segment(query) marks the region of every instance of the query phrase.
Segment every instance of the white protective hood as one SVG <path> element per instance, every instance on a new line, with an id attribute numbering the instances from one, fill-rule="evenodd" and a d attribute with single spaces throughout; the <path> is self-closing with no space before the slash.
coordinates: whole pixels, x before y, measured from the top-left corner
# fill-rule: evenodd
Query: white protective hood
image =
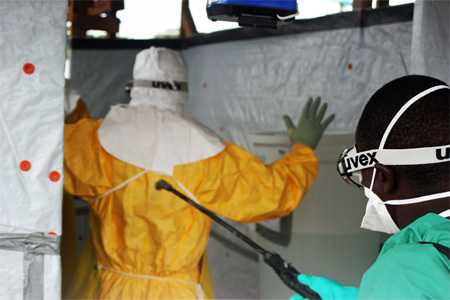
<path id="1" fill-rule="evenodd" d="M 180 52 L 165 48 L 152 47 L 142 51 L 137 54 L 133 70 L 133 77 L 134 83 L 131 92 L 131 105 L 147 104 L 154 105 L 161 108 L 175 110 L 181 113 L 185 101 L 187 97 L 186 91 L 177 91 L 168 89 L 156 88 L 151 87 L 152 83 L 167 83 L 173 86 L 175 82 L 181 82 L 186 83 L 187 79 L 185 64 L 181 56 Z M 138 82 L 143 82 L 148 84 L 148 86 L 143 85 Z"/>
<path id="2" fill-rule="evenodd" d="M 186 117 L 181 114 L 186 92 L 154 87 L 150 85 L 133 86 L 131 93 L 132 99 L 129 105 L 121 105 L 113 106 L 105 118 L 98 134 L 101 145 L 109 153 L 119 159 L 147 170 L 172 175 L 174 166 L 206 159 L 215 155 L 224 149 L 224 145 L 218 136 L 208 129 L 190 118 Z M 183 60 L 178 52 L 163 48 L 151 48 L 140 52 L 136 58 L 133 75 L 135 81 L 154 82 L 162 82 L 172 84 L 186 81 L 186 73 Z"/>

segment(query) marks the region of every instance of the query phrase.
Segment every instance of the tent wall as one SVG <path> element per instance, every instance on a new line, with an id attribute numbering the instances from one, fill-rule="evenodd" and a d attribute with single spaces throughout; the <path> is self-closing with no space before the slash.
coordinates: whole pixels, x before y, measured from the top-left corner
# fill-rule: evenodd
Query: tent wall
<path id="1" fill-rule="evenodd" d="M 416 0 L 414 11 L 413 38 L 412 39 L 411 68 L 413 73 L 428 75 L 438 78 L 448 83 L 450 82 L 450 1 L 438 1 Z"/>
<path id="2" fill-rule="evenodd" d="M 284 131 L 282 115 L 287 113 L 298 117 L 308 97 L 321 96 L 323 100 L 329 102 L 329 110 L 336 112 L 336 119 L 331 125 L 328 133 L 352 133 L 363 107 L 371 94 L 380 86 L 395 78 L 408 73 L 411 42 L 411 21 L 370 27 L 362 29 L 356 28 L 324 31 L 252 40 L 208 45 L 187 49 L 184 53 L 188 65 L 190 90 L 188 107 L 199 119 L 228 138 L 250 147 L 249 134 L 262 131 Z"/>
<path id="3" fill-rule="evenodd" d="M 283 132 L 282 114 L 289 113 L 293 118 L 299 115 L 308 96 L 320 96 L 330 104 L 330 111 L 336 112 L 338 118 L 332 125 L 318 150 L 321 165 L 319 178 L 305 200 L 294 214 L 292 243 L 287 247 L 278 246 L 259 236 L 244 225 L 240 227 L 256 237 L 262 244 L 279 251 L 305 272 L 328 275 L 349 284 L 357 284 L 363 272 L 376 256 L 380 243 L 381 235 L 359 230 L 365 204 L 362 193 L 351 189 L 342 183 L 335 170 L 335 162 L 337 154 L 353 142 L 352 133 L 362 109 L 368 98 L 381 84 L 408 73 L 412 30 L 411 17 L 397 21 L 389 8 L 385 13 L 390 22 L 381 22 L 384 17 L 366 27 L 340 26 L 336 30 L 325 29 L 265 37 L 216 43 L 217 35 L 204 37 L 209 43 L 203 44 L 195 40 L 186 42 L 191 46 L 182 51 L 188 66 L 190 95 L 186 107 L 187 111 L 228 140 L 236 142 L 262 156 L 261 150 L 253 146 L 251 137 L 256 133 Z M 209 246 L 211 268 L 217 298 L 286 298 L 291 294 L 266 266 L 256 262 L 240 243 L 215 227 Z M 111 104 L 128 102 L 124 90 L 125 84 L 131 79 L 134 57 L 139 49 L 120 49 L 110 50 L 76 47 L 72 53 L 72 82 L 85 99 L 95 116 L 103 116 Z M 329 16 L 327 23 L 329 28 L 335 28 L 334 22 L 339 22 L 337 16 Z M 236 31 L 245 36 L 248 31 Z"/>
<path id="4" fill-rule="evenodd" d="M 63 147 L 62 143 L 63 129 L 63 115 L 66 5 L 64 1 L 44 1 L 22 0 L 20 1 L 0 1 L 0 81 L 2 85 L 0 93 L 0 153 L 2 158 L 0 162 L 0 250 L 0 299 L 60 299 L 60 273 L 59 240 L 61 232 L 62 163 Z"/>

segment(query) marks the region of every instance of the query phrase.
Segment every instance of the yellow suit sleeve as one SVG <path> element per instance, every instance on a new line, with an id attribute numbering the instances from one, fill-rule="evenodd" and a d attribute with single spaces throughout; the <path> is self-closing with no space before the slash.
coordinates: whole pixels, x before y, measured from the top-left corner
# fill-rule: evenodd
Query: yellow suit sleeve
<path id="1" fill-rule="evenodd" d="M 111 158 L 102 148 L 98 140 L 97 131 L 102 121 L 84 118 L 73 124 L 66 124 L 64 130 L 64 188 L 67 193 L 73 195 L 86 199 L 93 199 L 105 193 L 111 186 L 110 180 L 111 170 Z"/>
<path id="2" fill-rule="evenodd" d="M 211 158 L 191 164 L 176 167 L 174 176 L 180 179 L 182 183 L 188 183 L 188 187 L 205 207 L 227 218 L 241 222 L 256 222 L 286 215 L 295 209 L 313 182 L 317 174 L 318 166 L 318 161 L 312 149 L 303 145 L 294 145 L 291 150 L 280 159 L 269 165 L 265 165 L 260 159 L 236 145 L 230 143 L 222 152 Z"/>

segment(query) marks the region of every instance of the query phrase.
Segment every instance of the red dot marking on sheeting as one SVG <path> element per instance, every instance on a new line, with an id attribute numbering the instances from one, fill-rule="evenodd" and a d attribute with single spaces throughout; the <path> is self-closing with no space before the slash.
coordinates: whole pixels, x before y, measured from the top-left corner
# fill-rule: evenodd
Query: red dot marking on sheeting
<path id="1" fill-rule="evenodd" d="M 20 169 L 25 172 L 29 171 L 30 170 L 32 166 L 30 161 L 26 160 L 24 160 L 20 162 Z"/>
<path id="2" fill-rule="evenodd" d="M 350 62 L 347 67 L 349 69 L 347 70 L 352 70 L 353 68 L 353 66 Z"/>
<path id="3" fill-rule="evenodd" d="M 23 66 L 23 70 L 25 74 L 29 75 L 33 74 L 36 68 L 35 68 L 34 64 L 30 63 L 25 63 Z"/>
<path id="4" fill-rule="evenodd" d="M 57 171 L 53 171 L 49 174 L 49 178 L 52 182 L 56 182 L 60 180 L 61 176 L 59 172 Z"/>
<path id="5" fill-rule="evenodd" d="M 54 231 L 50 231 L 49 233 L 48 231 L 48 235 L 53 236 L 57 236 L 57 235 Z"/>

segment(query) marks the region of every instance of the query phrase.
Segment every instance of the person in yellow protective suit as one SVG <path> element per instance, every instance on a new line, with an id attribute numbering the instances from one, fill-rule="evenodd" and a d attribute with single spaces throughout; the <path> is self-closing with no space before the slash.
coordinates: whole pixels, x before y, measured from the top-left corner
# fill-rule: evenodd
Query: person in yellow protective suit
<path id="1" fill-rule="evenodd" d="M 88 200 L 91 207 L 91 231 L 100 282 L 98 299 L 204 299 L 205 288 L 201 283 L 202 271 L 201 262 L 204 255 L 211 227 L 211 220 L 171 194 L 156 191 L 154 184 L 162 178 L 174 185 L 188 190 L 207 208 L 224 217 L 241 222 L 255 222 L 286 215 L 294 209 L 313 182 L 317 173 L 317 161 L 313 150 L 333 116 L 323 120 L 326 109 L 325 105 L 319 109 L 320 101 L 309 101 L 300 122 L 304 128 L 296 127 L 287 117 L 288 132 L 294 143 L 290 152 L 267 167 L 255 156 L 232 143 L 224 143 L 206 128 L 181 113 L 187 87 L 184 63 L 178 52 L 163 48 L 149 48 L 137 54 L 133 74 L 134 78 L 130 104 L 113 106 L 104 120 L 83 119 L 65 127 L 65 188 L 67 192 Z"/>

